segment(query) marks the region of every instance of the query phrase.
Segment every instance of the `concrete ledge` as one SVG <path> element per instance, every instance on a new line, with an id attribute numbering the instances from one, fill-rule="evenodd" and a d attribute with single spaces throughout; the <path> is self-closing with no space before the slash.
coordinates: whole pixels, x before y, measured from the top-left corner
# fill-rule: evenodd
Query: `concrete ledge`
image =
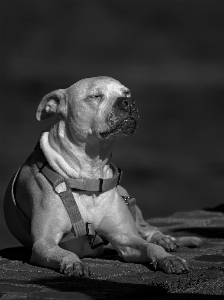
<path id="1" fill-rule="evenodd" d="M 203 240 L 203 244 L 201 248 L 180 248 L 177 254 L 182 257 L 188 260 L 191 268 L 189 274 L 175 275 L 169 275 L 159 271 L 154 271 L 150 265 L 127 263 L 122 261 L 115 251 L 107 251 L 102 259 L 82 259 L 91 267 L 93 274 L 90 279 L 69 278 L 55 271 L 49 269 L 33 266 L 29 264 L 30 252 L 22 247 L 4 249 L 0 251 L 0 299 L 7 299 L 124 299 L 202 299 L 223 299 L 224 295 L 224 215 L 222 212 L 201 210 L 192 212 L 178 213 L 166 218 L 158 218 L 149 220 L 152 225 L 160 226 L 163 231 L 175 236 L 192 235 L 200 236 Z"/>

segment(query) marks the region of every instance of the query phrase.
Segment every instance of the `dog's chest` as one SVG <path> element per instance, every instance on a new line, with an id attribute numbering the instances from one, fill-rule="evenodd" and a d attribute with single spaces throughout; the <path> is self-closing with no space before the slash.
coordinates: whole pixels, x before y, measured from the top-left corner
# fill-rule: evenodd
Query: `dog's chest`
<path id="1" fill-rule="evenodd" d="M 107 215 L 108 211 L 108 207 L 111 202 L 110 200 L 112 200 L 112 196 L 110 192 L 108 192 L 98 195 L 95 194 L 91 195 L 87 195 L 82 193 L 74 192 L 73 191 L 73 196 L 77 204 L 82 217 L 84 223 L 92 223 L 97 228 L 102 218 Z"/>

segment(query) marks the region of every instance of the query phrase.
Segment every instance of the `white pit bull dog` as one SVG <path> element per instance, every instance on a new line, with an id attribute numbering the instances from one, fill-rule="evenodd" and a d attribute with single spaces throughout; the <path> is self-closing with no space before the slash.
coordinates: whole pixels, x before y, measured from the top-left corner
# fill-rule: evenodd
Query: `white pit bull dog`
<path id="1" fill-rule="evenodd" d="M 81 262 L 80 258 L 89 257 L 98 257 L 102 255 L 107 240 L 122 258 L 127 262 L 149 263 L 167 273 L 182 273 L 188 271 L 188 266 L 185 260 L 164 251 L 175 251 L 178 246 L 178 241 L 173 237 L 164 235 L 156 228 L 150 226 L 144 221 L 140 210 L 124 189 L 119 185 L 120 171 L 110 163 L 112 151 L 117 138 L 131 134 L 136 130 L 139 116 L 137 108 L 129 90 L 115 79 L 108 77 L 95 77 L 81 80 L 66 89 L 60 89 L 47 94 L 41 101 L 37 110 L 37 119 L 41 120 L 56 115 L 55 121 L 49 129 L 43 133 L 34 151 L 10 182 L 6 193 L 4 205 L 5 219 L 8 227 L 12 234 L 26 247 L 32 247 L 31 263 L 46 267 L 57 269 L 64 274 L 72 276 L 90 276 L 90 271 L 86 265 Z M 196 244 L 200 241 L 194 240 Z"/>

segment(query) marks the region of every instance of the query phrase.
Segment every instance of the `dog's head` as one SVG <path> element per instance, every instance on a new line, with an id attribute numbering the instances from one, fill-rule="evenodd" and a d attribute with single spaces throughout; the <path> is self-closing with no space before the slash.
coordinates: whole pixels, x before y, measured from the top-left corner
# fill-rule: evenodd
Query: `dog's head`
<path id="1" fill-rule="evenodd" d="M 109 77 L 94 77 L 81 80 L 66 89 L 60 89 L 52 92 L 44 96 L 37 109 L 37 119 L 40 120 L 48 118 L 55 114 L 62 120 L 64 120 L 65 128 L 72 136 L 77 135 L 81 138 L 86 138 L 90 136 L 95 136 L 96 138 L 103 139 L 115 138 L 134 133 L 137 128 L 139 119 L 138 110 L 133 99 L 131 97 L 130 91 L 118 81 Z"/>

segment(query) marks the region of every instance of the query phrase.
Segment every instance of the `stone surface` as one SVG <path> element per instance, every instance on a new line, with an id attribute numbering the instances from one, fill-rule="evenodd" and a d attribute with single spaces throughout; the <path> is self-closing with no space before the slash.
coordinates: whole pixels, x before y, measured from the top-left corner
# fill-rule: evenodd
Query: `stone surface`
<path id="1" fill-rule="evenodd" d="M 200 211 L 177 213 L 169 217 L 149 219 L 151 225 L 160 227 L 162 231 L 177 237 L 187 235 L 194 235 L 202 238 L 204 244 L 199 248 L 179 248 L 177 254 L 187 260 L 190 265 L 190 271 L 188 274 L 176 275 L 168 275 L 159 270 L 155 271 L 148 265 L 130 263 L 126 263 L 113 251 L 108 249 L 102 259 L 82 259 L 92 268 L 93 274 L 89 279 L 70 278 L 50 269 L 29 265 L 30 252 L 22 247 L 4 249 L 0 251 L 0 299 L 75 299 L 79 300 L 90 299 L 156 299 L 160 300 L 165 299 L 224 299 L 224 213 L 219 211 L 200 210 Z"/>

